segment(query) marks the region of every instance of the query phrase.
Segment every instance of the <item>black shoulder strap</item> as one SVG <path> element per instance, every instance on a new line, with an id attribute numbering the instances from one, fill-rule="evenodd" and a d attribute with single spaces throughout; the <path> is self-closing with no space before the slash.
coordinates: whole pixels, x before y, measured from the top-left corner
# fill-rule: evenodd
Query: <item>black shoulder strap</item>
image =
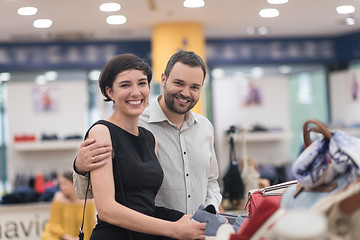
<path id="1" fill-rule="evenodd" d="M 89 190 L 90 180 L 90 174 L 89 174 L 87 186 L 85 194 L 85 198 L 83 211 L 82 222 L 80 229 L 79 236 L 78 234 L 79 240 L 83 240 L 84 238 L 83 228 L 85 215 L 85 210 L 86 206 L 87 196 Z"/>

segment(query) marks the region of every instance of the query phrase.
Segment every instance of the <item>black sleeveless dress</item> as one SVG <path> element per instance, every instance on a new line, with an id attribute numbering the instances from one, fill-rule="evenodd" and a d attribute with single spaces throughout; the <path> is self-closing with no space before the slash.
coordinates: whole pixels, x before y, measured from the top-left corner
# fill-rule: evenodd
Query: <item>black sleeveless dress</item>
<path id="1" fill-rule="evenodd" d="M 157 212 L 160 212 L 161 218 L 171 218 L 176 221 L 184 214 L 174 211 L 175 215 L 172 213 L 168 214 L 163 208 L 159 211 L 155 209 L 155 196 L 163 181 L 163 171 L 154 152 L 155 146 L 155 140 L 153 134 L 144 128 L 139 127 L 139 136 L 134 135 L 107 121 L 101 120 L 92 125 L 101 124 L 107 126 L 110 132 L 114 154 L 113 162 L 113 171 L 115 187 L 115 200 L 121 204 L 144 214 L 151 216 L 155 216 Z M 131 231 L 105 222 L 98 218 L 98 222 L 93 230 L 90 240 L 97 240 L 127 239 L 137 240 L 150 240 L 157 239 L 157 236 L 150 235 Z"/>

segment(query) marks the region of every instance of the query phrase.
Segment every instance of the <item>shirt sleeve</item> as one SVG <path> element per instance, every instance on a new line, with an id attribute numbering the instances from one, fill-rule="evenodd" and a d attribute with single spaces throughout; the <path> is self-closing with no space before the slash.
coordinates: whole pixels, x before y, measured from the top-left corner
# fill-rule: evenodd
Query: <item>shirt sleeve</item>
<path id="1" fill-rule="evenodd" d="M 89 178 L 89 173 L 88 173 L 84 176 L 76 172 L 74 166 L 73 168 L 73 185 L 76 193 L 80 200 L 81 199 L 85 199 L 85 196 L 88 182 Z M 87 199 L 93 199 L 93 195 L 91 181 L 89 184 L 89 189 L 87 195 Z"/>
<path id="2" fill-rule="evenodd" d="M 218 168 L 218 164 L 215 152 L 214 145 L 214 134 L 212 134 L 211 146 L 211 155 L 209 173 L 208 184 L 207 189 L 207 193 L 205 201 L 205 206 L 207 206 L 211 204 L 215 206 L 218 212 L 222 199 L 222 196 L 220 192 L 220 188 L 218 182 L 219 171 Z M 212 133 L 213 133 L 213 127 L 212 129 Z"/>

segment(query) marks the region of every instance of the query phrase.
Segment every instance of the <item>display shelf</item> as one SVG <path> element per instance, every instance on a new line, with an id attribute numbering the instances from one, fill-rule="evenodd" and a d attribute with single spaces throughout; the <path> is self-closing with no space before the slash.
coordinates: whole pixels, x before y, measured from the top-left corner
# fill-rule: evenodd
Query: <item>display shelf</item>
<path id="1" fill-rule="evenodd" d="M 246 133 L 246 142 L 260 142 L 279 141 L 290 140 L 292 135 L 291 132 L 285 131 L 265 131 L 263 132 L 250 132 Z M 237 140 L 241 140 L 242 136 L 240 131 L 236 136 Z"/>
<path id="2" fill-rule="evenodd" d="M 74 150 L 79 149 L 80 146 L 82 142 L 82 140 L 48 140 L 46 141 L 26 142 L 18 142 L 14 143 L 14 146 L 15 150 L 24 152 L 35 151 L 45 151 L 66 150 Z"/>

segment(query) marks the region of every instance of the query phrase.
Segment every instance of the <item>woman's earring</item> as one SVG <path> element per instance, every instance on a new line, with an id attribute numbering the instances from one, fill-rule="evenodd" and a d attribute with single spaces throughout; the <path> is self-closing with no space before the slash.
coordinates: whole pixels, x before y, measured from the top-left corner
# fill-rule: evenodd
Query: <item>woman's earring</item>
<path id="1" fill-rule="evenodd" d="M 115 102 L 113 101 L 112 109 L 115 110 Z"/>

